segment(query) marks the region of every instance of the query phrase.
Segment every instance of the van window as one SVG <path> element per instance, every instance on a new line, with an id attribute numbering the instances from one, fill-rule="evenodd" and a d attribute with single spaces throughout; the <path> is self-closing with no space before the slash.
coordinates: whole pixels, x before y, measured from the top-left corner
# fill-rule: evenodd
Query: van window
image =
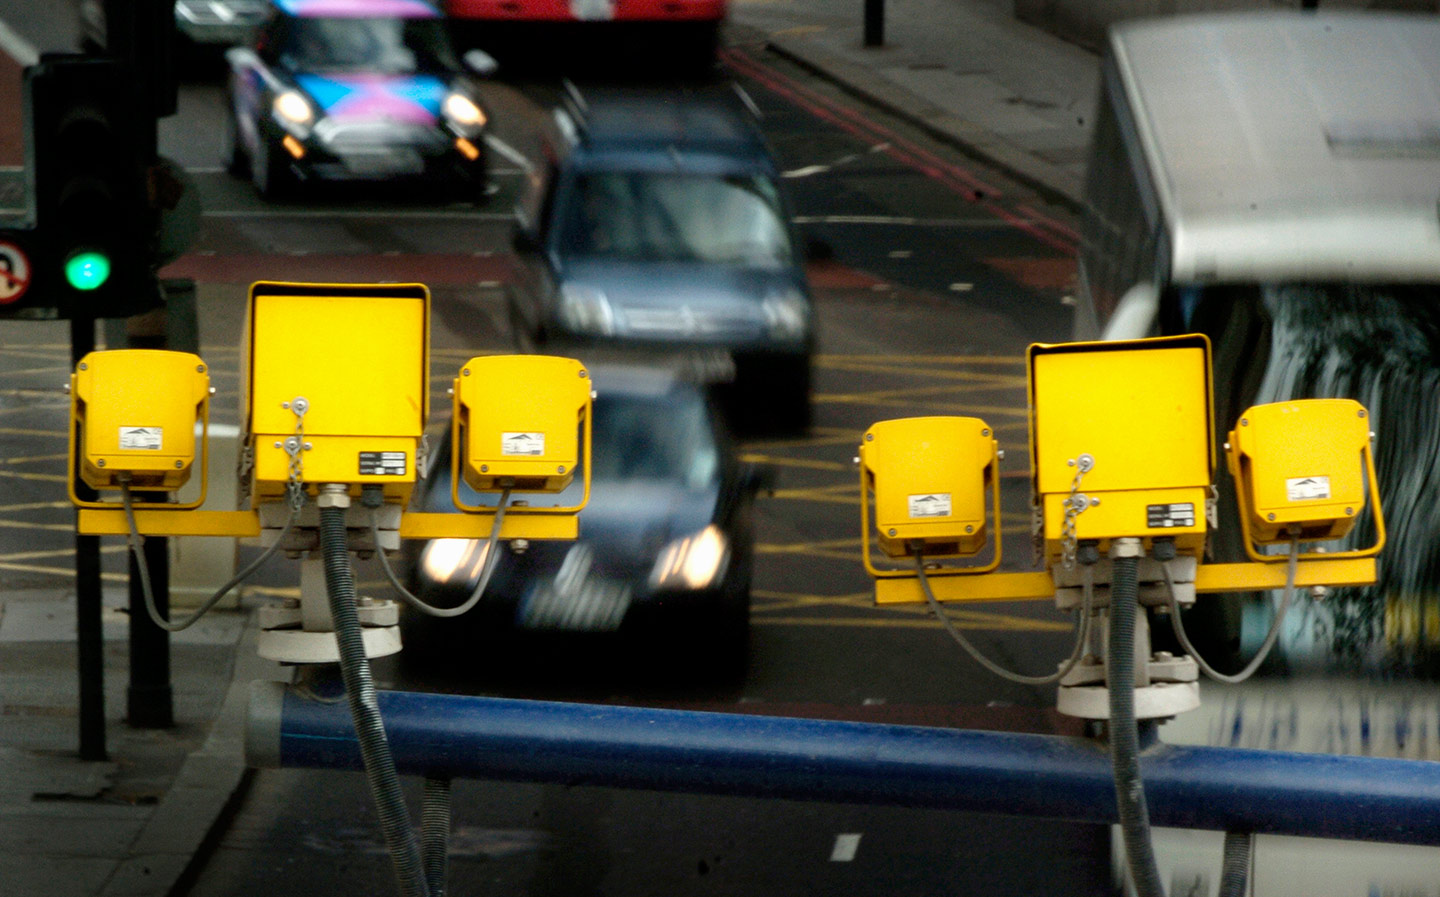
<path id="1" fill-rule="evenodd" d="M 1142 281 L 1158 282 L 1155 269 L 1158 210 L 1153 189 L 1141 169 L 1143 156 L 1133 124 L 1115 103 L 1111 93 L 1120 91 L 1112 75 L 1100 96 L 1087 169 L 1081 251 L 1087 285 L 1096 315 L 1103 321 L 1129 288 Z"/>

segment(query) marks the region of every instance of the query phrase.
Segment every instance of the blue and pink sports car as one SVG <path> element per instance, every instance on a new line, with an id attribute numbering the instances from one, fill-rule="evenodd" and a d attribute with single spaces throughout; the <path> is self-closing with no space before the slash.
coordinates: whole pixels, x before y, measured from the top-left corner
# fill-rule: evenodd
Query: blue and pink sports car
<path id="1" fill-rule="evenodd" d="M 485 136 L 488 117 L 473 78 L 494 70 L 493 59 L 474 51 L 457 60 L 439 8 L 424 0 L 272 0 L 273 12 L 250 46 L 229 50 L 227 130 L 224 151 L 226 167 L 238 176 L 249 175 L 257 191 L 267 199 L 283 197 L 305 183 L 316 181 L 422 179 L 443 184 L 450 195 L 481 202 L 487 190 Z"/>

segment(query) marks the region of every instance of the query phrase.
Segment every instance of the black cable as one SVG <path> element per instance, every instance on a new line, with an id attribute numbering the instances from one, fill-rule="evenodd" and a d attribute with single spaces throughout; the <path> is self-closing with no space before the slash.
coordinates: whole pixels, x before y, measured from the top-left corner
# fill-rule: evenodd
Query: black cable
<path id="1" fill-rule="evenodd" d="M 451 820 L 451 779 L 429 775 L 424 783 L 421 830 L 421 847 L 426 879 L 430 892 L 430 897 L 444 897 L 448 872 L 448 855 Z"/>
<path id="2" fill-rule="evenodd" d="M 381 716 L 357 610 L 355 585 L 349 557 L 344 507 L 321 507 L 320 512 L 320 538 L 328 600 L 334 626 L 342 676 L 367 779 L 398 880 L 405 897 L 430 897 L 423 865 Z"/>
<path id="3" fill-rule="evenodd" d="M 1081 617 L 1077 624 L 1077 635 L 1074 647 L 1069 657 L 1054 674 L 1039 676 L 1030 676 L 1013 672 L 1002 667 L 982 654 L 953 624 L 934 595 L 924 569 L 923 553 L 917 552 L 916 557 L 918 576 L 923 592 L 932 611 L 953 639 L 975 660 L 989 671 L 1012 682 L 1029 685 L 1044 685 L 1056 683 L 1072 670 L 1083 654 L 1089 636 L 1093 596 L 1092 572 L 1089 566 L 1083 568 L 1083 584 Z"/>
<path id="4" fill-rule="evenodd" d="M 1138 610 L 1138 557 L 1113 557 L 1107 667 L 1109 707 L 1109 738 L 1118 814 L 1129 871 L 1138 897 L 1165 897 L 1150 837 L 1150 825 L 1139 765 L 1138 729 L 1134 705 L 1135 661 L 1134 652 L 1136 621 Z"/>
<path id="5" fill-rule="evenodd" d="M 1222 876 L 1217 897 L 1245 897 L 1253 848 L 1253 834 L 1248 832 L 1226 831 L 1224 839 Z"/>

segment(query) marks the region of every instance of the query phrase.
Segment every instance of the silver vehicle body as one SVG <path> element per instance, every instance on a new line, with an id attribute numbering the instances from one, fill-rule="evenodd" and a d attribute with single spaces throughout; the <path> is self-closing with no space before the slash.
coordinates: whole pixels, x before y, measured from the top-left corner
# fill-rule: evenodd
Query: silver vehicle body
<path id="1" fill-rule="evenodd" d="M 1155 305 L 1154 293 L 1171 285 L 1252 282 L 1440 282 L 1440 17 L 1369 13 L 1307 15 L 1277 12 L 1138 20 L 1113 28 L 1087 179 L 1087 208 L 1076 338 L 1096 338 L 1111 321 L 1122 296 L 1141 283 L 1130 309 L 1107 335 L 1122 338 L 1144 335 L 1155 325 L 1142 311 Z"/>

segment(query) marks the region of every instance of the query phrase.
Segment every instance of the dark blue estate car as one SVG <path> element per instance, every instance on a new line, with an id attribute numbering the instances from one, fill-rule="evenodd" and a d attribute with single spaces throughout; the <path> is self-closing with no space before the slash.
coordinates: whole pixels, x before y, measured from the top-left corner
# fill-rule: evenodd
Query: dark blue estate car
<path id="1" fill-rule="evenodd" d="M 651 623 L 695 635 L 697 655 L 708 651 L 741 657 L 747 640 L 754 547 L 752 511 L 756 491 L 768 481 L 769 471 L 738 461 L 732 443 L 704 390 L 687 378 L 662 369 L 628 366 L 590 367 L 595 386 L 591 498 L 579 516 L 578 542 L 498 543 L 499 559 L 479 605 L 456 619 L 423 618 L 406 608 L 409 629 L 460 627 L 561 632 L 604 632 Z M 456 607 L 474 590 L 485 561 L 485 541 L 441 539 L 405 542 L 401 555 L 410 591 L 430 605 Z M 450 442 L 447 430 L 431 463 L 429 476 L 418 485 L 410 507 L 429 512 L 454 511 L 450 481 Z M 565 494 L 542 497 L 546 504 L 576 504 L 583 486 L 578 476 Z M 494 503 L 495 495 L 477 495 L 461 483 L 461 497 L 467 504 Z M 543 499 L 516 493 L 511 500 Z"/>
<path id="2" fill-rule="evenodd" d="M 384 181 L 398 178 L 436 181 L 461 198 L 482 202 L 487 188 L 485 134 L 489 119 L 471 74 L 488 74 L 494 62 L 477 50 L 466 54 L 463 67 L 453 51 L 441 12 L 426 0 L 273 0 L 273 11 L 250 46 L 230 49 L 224 163 L 233 174 L 249 174 L 258 192 L 266 198 L 284 196 L 302 183 L 317 181 Z"/>
<path id="3" fill-rule="evenodd" d="M 808 424 L 815 325 L 802 245 L 792 227 L 780 175 L 760 131 L 754 108 L 737 89 L 707 87 L 666 90 L 621 89 L 574 96 L 567 109 L 555 113 L 560 138 L 531 177 L 519 202 L 514 243 L 521 265 L 507 295 L 511 322 L 521 348 L 563 351 L 576 346 L 695 351 L 712 359 L 712 367 L 731 371 L 743 401 L 765 406 L 775 424 L 802 431 Z"/>

